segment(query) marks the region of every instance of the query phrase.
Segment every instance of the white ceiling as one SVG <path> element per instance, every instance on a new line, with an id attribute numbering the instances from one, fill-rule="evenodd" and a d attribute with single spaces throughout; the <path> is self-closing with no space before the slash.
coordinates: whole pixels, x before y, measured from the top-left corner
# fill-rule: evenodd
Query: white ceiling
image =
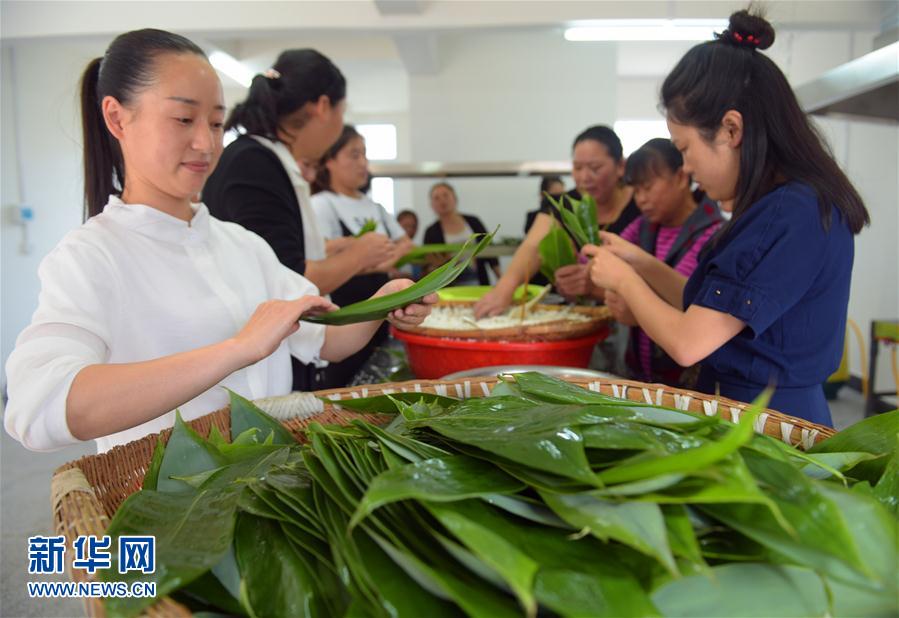
<path id="1" fill-rule="evenodd" d="M 110 35 L 140 27 L 159 27 L 195 36 L 239 39 L 291 35 L 310 30 L 361 31 L 389 33 L 432 32 L 459 29 L 515 29 L 565 25 L 574 21 L 604 18 L 694 18 L 722 17 L 746 5 L 744 1 L 581 1 L 559 0 L 528 1 L 416 0 L 341 0 L 243 1 L 189 0 L 173 2 L 123 1 L 113 2 L 91 1 L 2 0 L 2 33 L 4 39 L 49 36 L 77 36 Z M 828 29 L 876 29 L 895 2 L 889 0 L 805 1 L 770 0 L 767 4 L 769 16 L 781 28 Z"/>

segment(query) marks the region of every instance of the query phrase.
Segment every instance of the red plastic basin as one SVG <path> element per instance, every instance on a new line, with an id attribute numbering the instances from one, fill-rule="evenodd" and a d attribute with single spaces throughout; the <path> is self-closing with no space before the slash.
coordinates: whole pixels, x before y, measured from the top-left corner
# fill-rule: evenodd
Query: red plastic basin
<path id="1" fill-rule="evenodd" d="M 548 365 L 586 368 L 589 364 L 595 344 L 609 335 L 608 326 L 588 336 L 574 339 L 540 342 L 516 342 L 468 340 L 422 336 L 398 330 L 392 327 L 391 332 L 395 338 L 404 342 L 411 370 L 419 379 L 436 379 L 449 374 L 474 368 L 499 365 Z"/>

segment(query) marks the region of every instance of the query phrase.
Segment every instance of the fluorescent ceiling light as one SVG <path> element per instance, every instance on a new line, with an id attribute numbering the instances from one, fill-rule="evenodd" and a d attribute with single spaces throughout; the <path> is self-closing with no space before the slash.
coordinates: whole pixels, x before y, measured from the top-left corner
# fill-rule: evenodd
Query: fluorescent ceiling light
<path id="1" fill-rule="evenodd" d="M 674 19 L 633 19 L 631 20 L 598 20 L 580 23 L 565 30 L 564 36 L 567 41 L 699 41 L 714 39 L 714 33 L 723 31 L 727 26 L 727 20 L 708 19 L 702 20 Z"/>
<path id="2" fill-rule="evenodd" d="M 242 63 L 229 54 L 219 50 L 214 50 L 209 55 L 209 60 L 213 67 L 247 89 L 250 85 L 254 74 Z"/>

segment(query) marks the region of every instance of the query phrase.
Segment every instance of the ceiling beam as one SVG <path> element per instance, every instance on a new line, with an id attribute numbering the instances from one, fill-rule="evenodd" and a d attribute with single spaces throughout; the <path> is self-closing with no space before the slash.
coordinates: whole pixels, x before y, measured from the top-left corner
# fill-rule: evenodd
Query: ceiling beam
<path id="1" fill-rule="evenodd" d="M 422 0 L 373 0 L 378 11 L 382 16 L 395 15 L 419 15 L 424 12 L 426 3 Z"/>
<path id="2" fill-rule="evenodd" d="M 440 58 L 438 46 L 438 35 L 434 33 L 409 33 L 407 34 L 393 34 L 393 39 L 403 64 L 410 75 L 432 75 L 440 72 Z"/>

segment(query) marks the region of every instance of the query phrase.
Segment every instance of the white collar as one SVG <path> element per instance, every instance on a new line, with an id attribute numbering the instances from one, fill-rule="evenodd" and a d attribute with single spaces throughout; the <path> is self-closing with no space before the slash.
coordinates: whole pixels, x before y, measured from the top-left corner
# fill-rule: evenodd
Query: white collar
<path id="1" fill-rule="evenodd" d="M 211 215 L 203 203 L 191 203 L 194 215 L 189 223 L 148 205 L 140 204 L 126 204 L 119 197 L 111 195 L 102 216 L 126 228 L 155 239 L 180 244 L 199 244 L 205 242 L 209 235 Z"/>
<path id="2" fill-rule="evenodd" d="M 309 189 L 309 184 L 303 177 L 298 163 L 286 145 L 279 141 L 274 141 L 265 137 L 256 135 L 250 135 L 250 137 L 273 152 L 278 157 L 286 171 L 294 187 L 301 187 Z"/>

